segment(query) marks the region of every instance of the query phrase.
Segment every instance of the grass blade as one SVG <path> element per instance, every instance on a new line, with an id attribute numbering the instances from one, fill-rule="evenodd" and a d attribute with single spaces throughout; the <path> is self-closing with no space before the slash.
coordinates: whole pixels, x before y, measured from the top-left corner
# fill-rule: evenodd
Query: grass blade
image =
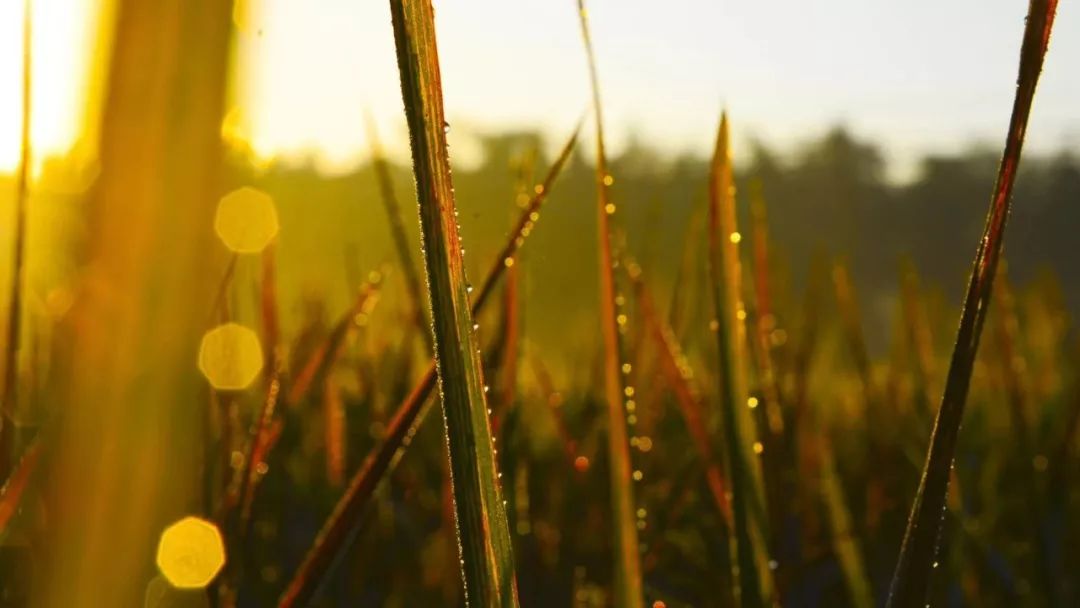
<path id="1" fill-rule="evenodd" d="M 629 608 L 641 607 L 643 600 L 637 529 L 636 524 L 624 392 L 630 395 L 623 385 L 620 358 L 620 332 L 617 324 L 614 269 L 616 261 L 612 254 L 611 231 L 611 217 L 617 208 L 610 199 L 609 188 L 613 181 L 608 171 L 603 128 L 602 106 L 596 68 L 584 0 L 578 0 L 580 24 L 588 63 L 596 131 L 597 152 L 596 169 L 598 196 L 598 221 L 600 292 L 600 319 L 604 348 L 604 383 L 607 408 L 609 459 L 612 509 L 611 524 L 614 530 L 615 577 L 614 598 L 616 605 Z"/>
<path id="2" fill-rule="evenodd" d="M 382 442 L 368 454 L 360 468 L 351 478 L 344 493 L 323 525 L 303 561 L 279 600 L 278 608 L 289 608 L 307 605 L 330 572 L 336 556 L 348 547 L 355 527 L 376 488 L 424 418 L 427 411 L 424 406 L 436 384 L 436 368 L 433 360 L 424 374 L 389 421 Z M 489 300 L 506 269 L 513 266 L 516 255 L 539 218 L 540 211 L 576 144 L 581 125 L 579 123 L 520 216 L 514 228 L 473 299 L 472 314 L 478 314 Z"/>
<path id="3" fill-rule="evenodd" d="M 730 531 L 732 525 L 731 507 L 727 495 L 727 487 L 720 462 L 716 459 L 707 434 L 705 418 L 699 390 L 694 386 L 692 371 L 670 326 L 659 316 L 650 291 L 641 276 L 640 268 L 634 264 L 624 264 L 635 290 L 636 298 L 641 310 L 643 321 L 651 337 L 657 343 L 660 366 L 666 382 L 674 393 L 688 432 L 705 470 L 707 484 L 718 511 Z"/>
<path id="4" fill-rule="evenodd" d="M 423 304 L 425 297 L 412 255 L 412 250 L 405 229 L 399 204 L 394 191 L 390 168 L 385 156 L 374 121 L 369 112 L 364 114 L 368 137 L 371 143 L 372 163 L 390 227 L 398 260 L 402 270 L 410 300 L 410 306 L 418 329 L 426 348 L 427 353 L 433 353 L 433 348 L 430 326 L 425 316 Z"/>
<path id="5" fill-rule="evenodd" d="M 466 281 L 447 147 L 440 71 L 434 22 L 434 12 L 430 0 L 390 0 L 404 104 L 409 128 L 418 202 L 440 392 L 450 456 L 450 467 L 466 604 L 480 606 L 517 606 L 517 594 L 512 549 L 504 503 L 498 477 L 478 341 L 469 304 L 470 287 Z"/>
<path id="6" fill-rule="evenodd" d="M 751 182 L 751 200 L 750 209 L 751 217 L 753 288 L 755 304 L 753 350 L 758 371 L 760 375 L 759 384 L 764 400 L 764 410 L 772 443 L 779 444 L 784 432 L 784 422 L 781 405 L 779 376 L 773 357 L 771 336 L 776 324 L 769 281 L 770 273 L 769 235 L 766 202 L 762 191 L 763 187 L 759 179 Z"/>
<path id="7" fill-rule="evenodd" d="M 1033 98 L 1047 48 L 1058 0 L 1030 0 L 1020 59 L 1018 83 L 1008 132 L 984 232 L 979 244 L 969 282 L 942 400 L 935 423 L 928 455 L 905 534 L 890 590 L 888 606 L 892 608 L 925 606 L 936 558 L 940 530 L 956 443 L 982 328 L 989 303 L 1002 245 L 1016 175 Z"/>
<path id="8" fill-rule="evenodd" d="M 22 102 L 23 114 L 20 135 L 20 156 L 16 187 L 14 238 L 8 308 L 7 337 L 4 361 L 3 393 L 0 397 L 0 479 L 6 479 L 11 471 L 11 460 L 14 456 L 15 423 L 18 395 L 18 361 L 21 338 L 22 296 L 25 268 L 27 209 L 30 182 L 31 146 L 30 132 L 32 115 L 32 0 L 24 0 L 22 64 Z"/>
<path id="9" fill-rule="evenodd" d="M 738 247 L 741 237 L 737 231 L 734 194 L 734 182 L 730 155 L 728 121 L 726 113 L 722 116 L 710 173 L 709 236 L 710 269 L 718 344 L 718 376 L 721 416 L 727 454 L 728 477 L 730 481 L 733 529 L 730 537 L 735 601 L 737 605 L 750 606 L 764 605 L 768 599 L 766 590 L 772 587 L 768 570 L 760 570 L 758 552 L 760 528 L 756 529 L 750 519 L 753 506 L 764 504 L 757 462 L 751 449 L 753 428 L 749 415 L 744 349 L 746 343 L 745 312 L 741 299 L 741 274 Z"/>
<path id="10" fill-rule="evenodd" d="M 42 441 L 39 435 L 31 443 L 24 452 L 22 457 L 0 490 L 0 540 L 4 537 L 8 525 L 20 507 L 21 501 L 32 475 L 36 469 L 41 455 Z"/>
<path id="11" fill-rule="evenodd" d="M 356 316 L 370 311 L 376 299 L 382 276 L 379 272 L 373 272 L 370 279 L 362 288 L 353 306 L 338 319 L 326 340 L 315 349 L 297 376 L 289 392 L 287 401 L 289 405 L 296 406 L 304 399 L 313 387 L 320 387 L 327 374 L 339 357 L 346 337 L 355 323 Z"/>

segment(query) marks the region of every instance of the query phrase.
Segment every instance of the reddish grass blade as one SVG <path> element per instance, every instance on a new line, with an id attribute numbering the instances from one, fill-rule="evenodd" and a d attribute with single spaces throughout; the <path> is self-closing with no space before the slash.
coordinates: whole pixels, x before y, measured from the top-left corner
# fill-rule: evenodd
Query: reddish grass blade
<path id="1" fill-rule="evenodd" d="M 621 372 L 620 335 L 616 317 L 615 259 L 612 253 L 611 217 L 617 210 L 608 193 L 613 180 L 608 171 L 603 128 L 602 106 L 597 73 L 584 0 L 578 0 L 579 17 L 589 71 L 596 131 L 597 153 L 596 161 L 600 291 L 600 319 L 604 348 L 604 383 L 607 406 L 608 440 L 612 510 L 611 525 L 614 532 L 614 599 L 617 606 L 635 608 L 643 605 L 641 574 L 630 459 L 623 380 Z"/>
<path id="2" fill-rule="evenodd" d="M 1047 49 L 1058 0 L 1030 0 L 1026 26 L 1020 55 L 1018 83 L 1009 128 L 983 236 L 979 244 L 965 298 L 955 346 L 921 481 L 914 503 L 891 586 L 888 604 L 890 608 L 905 608 L 926 605 L 935 563 L 951 469 L 974 362 L 1000 256 L 1013 189 L 1033 98 Z"/>
<path id="3" fill-rule="evenodd" d="M 276 360 L 279 356 L 280 344 L 280 326 L 277 305 L 277 294 L 276 265 L 275 258 L 276 246 L 272 243 L 263 250 L 262 257 L 262 278 L 260 288 L 260 308 L 262 325 L 264 356 L 264 371 L 268 374 L 275 369 Z"/>
<path id="4" fill-rule="evenodd" d="M 692 371 L 670 326 L 659 316 L 650 291 L 641 276 L 640 268 L 635 264 L 628 262 L 625 266 L 634 287 L 637 301 L 640 307 L 643 321 L 652 339 L 656 342 L 661 370 L 665 380 L 675 396 L 689 434 L 705 469 L 706 480 L 714 502 L 728 529 L 732 530 L 732 513 L 721 463 L 716 458 L 708 437 L 706 420 L 699 390 L 694 384 Z"/>
<path id="5" fill-rule="evenodd" d="M 30 134 L 32 111 L 32 0 L 24 0 L 22 63 L 22 100 L 23 114 L 20 136 L 20 157 L 16 188 L 14 238 L 8 308 L 7 335 L 3 384 L 3 393 L 0 397 L 0 479 L 6 479 L 11 470 L 15 437 L 15 418 L 18 394 L 18 360 L 21 338 L 22 310 L 22 288 L 24 282 L 28 193 L 30 184 L 31 144 Z"/>
<path id="6" fill-rule="evenodd" d="M 4 535 L 11 520 L 18 511 L 21 501 L 32 475 L 36 469 L 41 456 L 42 446 L 41 436 L 37 436 L 25 450 L 21 459 L 14 468 L 0 491 L 0 539 Z"/>
<path id="7" fill-rule="evenodd" d="M 355 326 L 355 320 L 358 315 L 368 312 L 377 300 L 377 293 L 382 280 L 382 273 L 373 272 L 371 278 L 362 288 L 353 306 L 338 319 L 326 340 L 313 352 L 297 376 L 288 394 L 288 405 L 295 406 L 302 401 L 313 386 L 319 386 L 340 355 L 345 339 L 351 328 Z"/>
<path id="8" fill-rule="evenodd" d="M 328 576 L 335 557 L 347 548 L 351 541 L 351 534 L 375 490 L 423 420 L 427 410 L 424 406 L 436 384 L 436 368 L 433 360 L 422 377 L 399 407 L 388 424 L 383 440 L 366 458 L 349 482 L 344 493 L 323 525 L 302 563 L 279 600 L 279 608 L 303 607 L 313 598 L 323 580 Z M 539 218 L 539 213 L 576 144 L 581 125 L 579 123 L 520 216 L 516 225 L 474 297 L 471 311 L 476 315 L 488 301 L 505 270 L 512 266 L 518 251 Z"/>

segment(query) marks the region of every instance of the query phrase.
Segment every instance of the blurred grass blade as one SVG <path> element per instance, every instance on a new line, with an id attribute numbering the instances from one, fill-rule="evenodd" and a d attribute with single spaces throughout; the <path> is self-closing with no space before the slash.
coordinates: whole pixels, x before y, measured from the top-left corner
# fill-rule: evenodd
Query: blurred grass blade
<path id="1" fill-rule="evenodd" d="M 833 282 L 838 310 L 849 352 L 855 366 L 863 391 L 863 406 L 868 412 L 877 401 L 872 377 L 870 359 L 862 329 L 861 316 L 855 291 L 846 260 L 839 259 L 834 262 L 833 271 Z"/>
<path id="2" fill-rule="evenodd" d="M 741 238 L 737 230 L 734 191 L 734 179 L 730 157 L 728 120 L 725 112 L 722 116 L 710 171 L 709 237 L 710 269 L 718 346 L 718 376 L 721 416 L 724 435 L 731 495 L 733 528 L 730 539 L 734 597 L 737 605 L 758 606 L 771 602 L 771 577 L 767 568 L 760 568 L 767 556 L 758 554 L 763 550 L 761 519 L 751 521 L 753 506 L 765 504 L 755 451 L 754 429 L 749 414 L 745 368 L 745 313 L 741 299 L 741 275 L 738 244 Z"/>
<path id="3" fill-rule="evenodd" d="M 0 479 L 6 479 L 11 472 L 15 445 L 15 421 L 18 404 L 18 369 L 22 321 L 22 290 L 25 279 L 25 261 L 27 218 L 32 153 L 30 135 L 32 114 L 32 0 L 24 0 L 22 59 L 22 103 L 23 113 L 20 131 L 20 153 L 15 193 L 15 208 L 14 233 L 8 307 L 7 336 L 4 358 L 3 392 L 0 396 Z"/>
<path id="4" fill-rule="evenodd" d="M 50 381 L 58 388 L 58 450 L 48 472 L 50 491 L 43 494 L 50 517 L 50 542 L 64 550 L 49 553 L 40 579 L 63 583 L 33 586 L 30 604 L 65 607 L 141 605 L 144 590 L 132 583 L 147 574 L 148 552 L 170 518 L 198 503 L 199 458 L 191 454 L 201 435 L 201 397 L 206 389 L 195 372 L 200 339 L 206 330 L 205 303 L 212 301 L 215 277 L 208 273 L 218 246 L 213 231 L 215 206 L 221 194 L 222 126 L 230 52 L 232 2 L 219 0 L 121 0 L 108 3 L 102 18 L 113 32 L 100 130 L 100 172 L 78 210 L 84 229 L 72 257 L 80 261 L 74 302 L 60 329 L 66 361 Z"/>
<path id="5" fill-rule="evenodd" d="M 304 399 L 313 386 L 319 387 L 340 355 L 345 339 L 351 328 L 355 326 L 357 316 L 369 312 L 377 299 L 377 295 L 383 275 L 377 271 L 372 273 L 369 281 L 362 287 L 354 305 L 339 318 L 328 336 L 312 353 L 298 374 L 288 394 L 287 404 L 294 407 Z"/>
<path id="6" fill-rule="evenodd" d="M 424 418 L 424 406 L 436 383 L 436 368 L 433 360 L 424 374 L 399 407 L 388 424 L 382 442 L 368 454 L 360 468 L 352 477 L 344 493 L 323 525 L 303 561 L 279 600 L 279 608 L 306 606 L 330 572 L 336 556 L 347 548 L 351 540 L 350 536 L 376 488 Z M 488 301 L 505 270 L 513 265 L 515 256 L 538 219 L 540 211 L 573 150 L 581 127 L 579 123 L 520 216 L 506 243 L 497 256 L 480 288 L 475 294 L 471 312 L 476 315 Z"/>
<path id="7" fill-rule="evenodd" d="M 404 104 L 409 127 L 418 202 L 440 392 L 450 456 L 450 466 L 466 605 L 482 606 L 517 606 L 517 595 L 511 540 L 498 476 L 478 340 L 469 304 L 470 287 L 466 281 L 447 147 L 440 70 L 431 0 L 390 0 Z"/>
<path id="8" fill-rule="evenodd" d="M 409 304 L 418 330 L 429 354 L 433 352 L 433 347 L 429 324 L 425 316 L 424 307 L 425 297 L 412 255 L 412 251 L 402 218 L 400 207 L 395 193 L 389 164 L 386 159 L 373 118 L 369 112 L 365 112 L 365 124 L 368 137 L 371 143 L 372 163 L 380 193 L 390 227 L 391 234 L 410 300 Z"/>
<path id="9" fill-rule="evenodd" d="M 604 384 L 607 407 L 608 441 L 612 511 L 611 518 L 614 547 L 614 603 L 620 607 L 635 608 L 643 605 L 643 598 L 635 508 L 624 395 L 625 390 L 621 371 L 620 334 L 616 316 L 615 258 L 612 253 L 611 221 L 616 209 L 608 191 L 613 181 L 608 171 L 604 137 L 602 107 L 597 73 L 584 0 L 578 0 L 578 11 L 589 71 L 596 132 L 597 154 L 596 163 L 600 290 L 600 320 L 604 349 Z"/>
<path id="10" fill-rule="evenodd" d="M 925 605 L 928 598 L 931 575 L 935 565 L 943 513 L 958 434 L 982 328 L 989 303 L 1001 250 L 1014 185 L 1033 98 L 1047 49 L 1058 0 L 1030 0 L 1020 57 L 1018 83 L 1008 132 L 984 232 L 977 249 L 944 390 L 919 488 L 912 509 L 891 586 L 888 604 L 891 608 L 905 608 Z"/>
<path id="11" fill-rule="evenodd" d="M 705 470 L 707 484 L 716 507 L 729 531 L 733 526 L 731 509 L 721 463 L 716 459 L 708 438 L 706 420 L 699 391 L 693 383 L 693 373 L 683 354 L 672 329 L 659 315 L 647 284 L 641 276 L 640 267 L 633 263 L 626 263 L 625 267 L 634 287 L 637 301 L 641 311 L 642 319 L 652 339 L 656 342 L 661 370 L 667 383 L 674 394 L 688 432 Z"/>
<path id="12" fill-rule="evenodd" d="M 875 604 L 869 578 L 864 565 L 863 553 L 858 540 L 858 532 L 854 527 L 854 523 L 837 469 L 829 438 L 819 429 L 815 430 L 820 461 L 820 485 L 821 497 L 830 523 L 833 551 L 844 575 L 850 596 L 851 605 L 855 608 L 873 608 Z"/>
<path id="13" fill-rule="evenodd" d="M 40 434 L 27 447 L 21 458 L 0 490 L 0 541 L 4 538 L 9 523 L 18 511 L 31 477 L 37 468 L 41 456 L 42 440 Z"/>
<path id="14" fill-rule="evenodd" d="M 752 247 L 753 290 L 755 304 L 753 350 L 760 378 L 759 383 L 764 402 L 764 411 L 773 444 L 778 446 L 783 439 L 784 421 L 782 413 L 779 374 L 774 361 L 772 349 L 772 333 L 776 325 L 769 282 L 770 278 L 769 234 L 766 202 L 760 180 L 753 180 L 750 189 L 750 203 Z"/>
<path id="15" fill-rule="evenodd" d="M 278 299 L 276 260 L 276 244 L 272 243 L 262 251 L 262 276 L 260 288 L 260 318 L 262 326 L 262 337 L 265 361 L 263 369 L 268 378 L 275 368 L 275 363 L 280 354 L 280 325 L 277 305 Z"/>

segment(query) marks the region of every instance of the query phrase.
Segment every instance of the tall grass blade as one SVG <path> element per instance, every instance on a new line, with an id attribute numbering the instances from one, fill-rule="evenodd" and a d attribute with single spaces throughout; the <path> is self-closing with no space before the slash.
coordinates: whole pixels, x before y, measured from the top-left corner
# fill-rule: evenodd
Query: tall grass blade
<path id="1" fill-rule="evenodd" d="M 517 592 L 508 522 L 498 478 L 479 345 L 469 304 L 470 287 L 466 281 L 446 141 L 446 130 L 433 10 L 430 0 L 390 0 L 404 104 L 409 127 L 418 202 L 440 392 L 449 447 L 451 476 L 466 605 L 482 606 L 517 606 Z"/>
<path id="2" fill-rule="evenodd" d="M 891 608 L 905 608 L 925 605 L 928 597 L 931 575 L 934 569 L 951 468 L 974 362 L 1000 256 L 1011 199 L 1032 102 L 1048 45 L 1058 0 L 1030 0 L 1020 57 L 1018 83 L 1008 132 L 984 232 L 976 253 L 941 403 L 935 423 L 929 451 L 906 531 L 891 586 L 888 604 Z"/>
<path id="3" fill-rule="evenodd" d="M 424 313 L 425 296 L 412 254 L 412 249 L 405 229 L 399 204 L 395 193 L 389 164 L 386 159 L 373 118 L 369 113 L 365 113 L 366 131 L 371 144 L 372 163 L 380 193 L 391 230 L 391 234 L 410 300 L 409 305 L 428 354 L 433 352 L 432 338 L 429 324 Z"/>
<path id="4" fill-rule="evenodd" d="M 736 223 L 733 174 L 730 155 L 728 120 L 725 112 L 722 116 L 710 171 L 709 238 L 709 261 L 718 344 L 718 388 L 731 494 L 733 530 L 729 541 L 732 559 L 733 593 L 737 606 L 759 606 L 771 601 L 771 577 L 767 568 L 760 568 L 761 560 L 768 557 L 760 554 L 762 520 L 752 521 L 755 505 L 764 505 L 759 468 L 752 448 L 754 431 L 749 414 L 745 368 L 745 314 L 741 294 L 741 275 L 738 244 L 741 239 Z"/>
<path id="5" fill-rule="evenodd" d="M 0 479 L 7 479 L 11 471 L 15 437 L 15 420 L 18 403 L 18 365 L 21 337 L 24 274 L 25 268 L 26 230 L 32 154 L 30 134 L 32 115 L 32 0 L 24 0 L 22 60 L 22 102 L 23 114 L 20 133 L 20 156 L 16 187 L 14 238 L 8 307 L 7 334 L 4 362 L 3 392 L 0 396 Z"/>
<path id="6" fill-rule="evenodd" d="M 424 406 L 436 384 L 436 366 L 433 360 L 424 374 L 407 396 L 388 423 L 382 442 L 368 454 L 360 468 L 351 478 L 344 493 L 323 525 L 297 571 L 293 576 L 279 600 L 279 608 L 306 606 L 312 599 L 330 572 L 336 557 L 349 546 L 352 534 L 373 493 L 425 417 L 426 410 Z M 513 265 L 516 255 L 538 219 L 540 211 L 576 144 L 581 125 L 579 123 L 520 216 L 506 243 L 500 251 L 480 288 L 474 295 L 472 314 L 477 315 L 489 300 L 506 269 Z"/>
<path id="7" fill-rule="evenodd" d="M 30 604 L 57 606 L 128 606 L 142 603 L 142 589 L 132 583 L 147 574 L 147 554 L 167 522 L 198 502 L 199 458 L 191 453 L 199 441 L 202 411 L 197 405 L 206 388 L 195 372 L 199 343 L 205 329 L 205 304 L 213 299 L 214 277 L 208 273 L 216 245 L 212 228 L 216 203 L 221 194 L 221 135 L 229 60 L 232 1 L 215 0 L 121 0 L 107 5 L 115 9 L 114 36 L 100 130 L 100 172 L 83 204 L 78 206 L 86 227 L 74 253 L 81 262 L 74 303 L 60 330 L 67 347 L 54 379 L 59 391 L 57 451 L 48 472 L 49 491 L 44 493 L 50 517 L 50 545 L 65 549 L 50 553 L 41 578 L 63 584 L 34 586 Z"/>
<path id="8" fill-rule="evenodd" d="M 643 597 L 628 436 L 620 351 L 620 335 L 616 317 L 615 259 L 612 253 L 611 217 L 617 210 L 608 193 L 613 180 L 608 171 L 604 137 L 602 107 L 596 66 L 584 0 L 578 0 L 578 10 L 589 72 L 596 132 L 597 155 L 596 162 L 600 292 L 600 320 L 604 349 L 604 386 L 607 405 L 608 441 L 612 511 L 611 518 L 614 546 L 614 604 L 630 608 L 642 607 Z"/>

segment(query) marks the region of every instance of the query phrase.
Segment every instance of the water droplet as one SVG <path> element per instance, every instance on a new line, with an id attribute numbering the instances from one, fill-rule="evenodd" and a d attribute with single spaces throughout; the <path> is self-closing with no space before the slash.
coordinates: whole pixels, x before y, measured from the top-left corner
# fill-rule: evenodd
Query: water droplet
<path id="1" fill-rule="evenodd" d="M 445 133 L 449 133 L 450 129 L 450 126 L 448 122 L 444 122 L 443 128 L 444 132 Z"/>

